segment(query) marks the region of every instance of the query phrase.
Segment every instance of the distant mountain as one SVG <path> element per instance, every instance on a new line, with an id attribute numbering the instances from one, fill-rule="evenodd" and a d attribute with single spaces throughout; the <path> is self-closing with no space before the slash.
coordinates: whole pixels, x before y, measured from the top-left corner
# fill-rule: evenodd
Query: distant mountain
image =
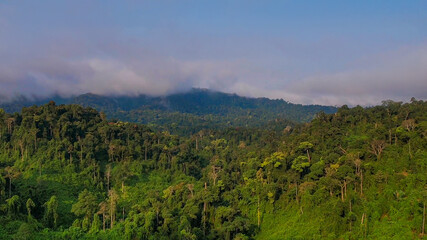
<path id="1" fill-rule="evenodd" d="M 274 100 L 266 98 L 251 98 L 203 89 L 194 89 L 186 93 L 182 93 L 161 97 L 152 97 L 144 95 L 134 96 L 103 96 L 89 93 L 69 98 L 54 97 L 43 99 L 30 100 L 26 98 L 21 98 L 9 103 L 0 105 L 7 112 L 18 112 L 24 107 L 43 104 L 52 100 L 59 104 L 77 104 L 87 107 L 92 107 L 103 112 L 111 119 L 148 124 L 152 127 L 163 130 L 167 130 L 173 133 L 192 133 L 204 128 L 239 127 L 257 127 L 264 126 L 280 128 L 287 125 L 291 125 L 295 122 L 308 122 L 319 112 L 332 113 L 336 112 L 337 108 L 329 106 L 295 104 L 280 100 Z"/>

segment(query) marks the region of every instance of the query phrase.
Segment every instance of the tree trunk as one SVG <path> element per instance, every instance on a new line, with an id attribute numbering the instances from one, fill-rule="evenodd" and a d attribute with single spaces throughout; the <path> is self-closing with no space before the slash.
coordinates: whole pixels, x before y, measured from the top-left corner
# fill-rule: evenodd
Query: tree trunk
<path id="1" fill-rule="evenodd" d="M 110 181 L 111 169 L 109 165 L 108 166 L 107 171 L 106 175 L 107 173 L 107 193 L 110 189 Z"/>
<path id="2" fill-rule="evenodd" d="M 106 228 L 105 213 L 103 213 L 103 214 L 103 228 L 104 232 Z"/>
<path id="3" fill-rule="evenodd" d="M 260 219 L 261 221 L 260 216 L 260 197 L 258 194 L 257 212 L 257 223 L 259 229 L 260 226 Z"/>
<path id="4" fill-rule="evenodd" d="M 363 212 L 361 220 L 361 228 L 363 225 L 363 235 L 366 239 L 367 229 L 367 223 L 368 219 L 365 212 L 364 214 Z"/>
<path id="5" fill-rule="evenodd" d="M 156 225 L 159 226 L 159 210 L 157 207 L 156 212 Z"/>
<path id="6" fill-rule="evenodd" d="M 112 206 L 110 206 L 111 210 L 110 211 L 110 228 L 112 229 L 114 226 L 114 215 L 113 217 L 114 214 L 113 213 Z"/>
<path id="7" fill-rule="evenodd" d="M 361 219 L 361 225 L 363 225 L 365 213 L 363 213 Z"/>
<path id="8" fill-rule="evenodd" d="M 344 201 L 344 185 L 341 185 L 341 199 L 343 203 Z"/>
<path id="9" fill-rule="evenodd" d="M 22 140 L 19 144 L 21 153 L 21 160 L 24 161 L 24 153 L 25 149 L 24 151 L 24 146 L 22 142 Z"/>
<path id="10" fill-rule="evenodd" d="M 298 182 L 296 182 L 296 200 L 297 204 L 299 204 L 298 193 Z"/>
<path id="11" fill-rule="evenodd" d="M 9 177 L 9 198 L 11 198 L 11 189 L 12 179 L 13 178 Z"/>
<path id="12" fill-rule="evenodd" d="M 344 196 L 347 197 L 347 182 L 345 179 L 344 184 Z"/>
<path id="13" fill-rule="evenodd" d="M 365 230 L 364 228 L 365 232 L 364 230 L 365 234 L 366 235 L 364 235 L 366 239 L 367 234 L 367 230 L 368 218 L 365 213 L 365 220 L 366 218 L 364 225 Z"/>
<path id="14" fill-rule="evenodd" d="M 82 167 L 83 165 L 83 146 L 84 145 L 80 144 L 80 163 Z"/>
<path id="15" fill-rule="evenodd" d="M 363 196 L 363 172 L 361 169 L 360 176 L 360 195 Z"/>
<path id="16" fill-rule="evenodd" d="M 204 237 L 206 234 L 206 219 L 207 203 L 205 199 L 204 203 L 203 212 L 203 227 Z M 205 181 L 205 192 L 207 189 L 207 184 Z"/>
<path id="17" fill-rule="evenodd" d="M 349 202 L 349 208 L 351 214 L 352 211 L 352 207 L 351 198 Z M 349 229 L 351 233 L 352 230 L 352 222 L 350 218 L 349 225 Z"/>
<path id="18" fill-rule="evenodd" d="M 422 230 L 422 236 L 424 236 L 425 232 L 425 228 L 426 212 L 426 206 L 424 201 L 423 206 L 423 215 Z"/>

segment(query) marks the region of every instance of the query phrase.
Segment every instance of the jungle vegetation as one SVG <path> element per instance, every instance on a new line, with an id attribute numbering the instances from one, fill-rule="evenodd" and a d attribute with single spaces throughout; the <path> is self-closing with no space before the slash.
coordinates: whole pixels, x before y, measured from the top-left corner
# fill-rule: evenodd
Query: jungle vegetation
<path id="1" fill-rule="evenodd" d="M 174 135 L 167 131 L 154 130 L 147 125 L 115 120 L 92 108 L 75 105 L 56 105 L 53 101 L 41 106 L 24 107 L 20 113 L 10 113 L 0 110 L 0 239 L 416 239 L 423 238 L 425 231 L 427 192 L 427 101 L 412 99 L 410 103 L 385 101 L 382 105 L 368 108 L 343 106 L 334 113 L 319 112 L 310 122 L 284 126 L 280 129 L 254 126 L 217 128 L 205 128 L 184 136 Z"/>

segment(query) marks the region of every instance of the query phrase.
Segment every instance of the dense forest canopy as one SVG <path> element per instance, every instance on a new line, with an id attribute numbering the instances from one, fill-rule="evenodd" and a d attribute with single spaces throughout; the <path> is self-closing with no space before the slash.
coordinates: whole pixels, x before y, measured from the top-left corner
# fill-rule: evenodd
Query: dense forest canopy
<path id="1" fill-rule="evenodd" d="M 254 126 L 204 129 L 187 136 L 181 136 L 154 130 L 145 125 L 121 121 L 110 121 L 103 113 L 77 105 L 57 105 L 53 102 L 44 105 L 23 108 L 21 113 L 10 114 L 0 109 L 0 239 L 364 239 L 409 239 L 420 238 L 424 235 L 427 197 L 427 102 L 412 99 L 411 103 L 385 101 L 382 105 L 368 108 L 343 106 L 334 114 L 319 112 L 311 122 L 284 127 L 280 130 Z"/>
<path id="2" fill-rule="evenodd" d="M 251 98 L 203 89 L 194 89 L 189 92 L 174 94 L 162 97 L 151 97 L 146 95 L 132 96 L 104 96 L 92 94 L 85 94 L 70 98 L 56 97 L 38 99 L 18 98 L 11 102 L 0 104 L 0 108 L 9 113 L 20 112 L 23 107 L 45 104 L 52 100 L 59 104 L 76 104 L 94 108 L 105 113 L 108 118 L 128 122 L 148 124 L 151 129 L 159 131 L 169 131 L 170 133 L 188 136 L 194 134 L 203 129 L 225 129 L 229 127 L 261 127 L 273 129 L 286 127 L 288 125 L 293 125 L 297 122 L 307 122 L 314 118 L 318 112 L 335 113 L 337 108 L 328 106 L 291 104 L 283 100 L 273 100 L 265 98 Z"/>

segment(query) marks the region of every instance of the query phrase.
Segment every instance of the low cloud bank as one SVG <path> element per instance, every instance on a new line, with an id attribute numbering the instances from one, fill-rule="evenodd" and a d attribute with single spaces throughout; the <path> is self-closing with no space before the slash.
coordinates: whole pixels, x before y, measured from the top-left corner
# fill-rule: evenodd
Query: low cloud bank
<path id="1" fill-rule="evenodd" d="M 201 87 L 228 92 L 234 92 L 245 96 L 279 98 L 296 103 L 331 105 L 375 105 L 386 99 L 407 101 L 412 97 L 427 99 L 427 46 L 412 48 L 406 48 L 390 53 L 373 57 L 358 66 L 346 71 L 308 76 L 298 80 L 292 79 L 288 76 L 273 73 L 270 69 L 257 66 L 254 62 L 239 59 L 235 60 L 182 60 L 135 50 L 134 54 L 131 49 L 108 55 L 86 56 L 81 53 L 77 55 L 51 52 L 47 49 L 45 55 L 41 53 L 12 57 L 0 60 L 0 93 L 3 101 L 9 100 L 18 95 L 31 96 L 47 96 L 55 94 L 67 96 L 90 92 L 103 95 L 133 95 L 144 94 L 156 96 L 186 91 L 194 87 Z"/>

